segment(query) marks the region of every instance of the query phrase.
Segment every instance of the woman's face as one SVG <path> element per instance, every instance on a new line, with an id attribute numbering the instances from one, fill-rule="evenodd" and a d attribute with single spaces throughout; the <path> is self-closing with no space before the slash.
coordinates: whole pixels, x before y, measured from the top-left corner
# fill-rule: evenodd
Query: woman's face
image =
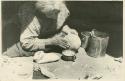
<path id="1" fill-rule="evenodd" d="M 57 19 L 58 15 L 60 11 L 61 10 L 54 9 L 56 10 L 53 10 L 47 13 L 45 13 L 46 17 L 53 19 Z"/>

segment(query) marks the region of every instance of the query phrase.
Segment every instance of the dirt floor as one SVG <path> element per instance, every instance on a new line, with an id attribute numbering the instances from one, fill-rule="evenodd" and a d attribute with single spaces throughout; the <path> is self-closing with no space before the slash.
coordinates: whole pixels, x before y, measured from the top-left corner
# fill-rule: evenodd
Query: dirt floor
<path id="1" fill-rule="evenodd" d="M 82 80 L 80 79 L 89 80 L 94 80 L 92 79 L 101 80 L 111 80 L 111 79 L 115 80 L 119 80 L 123 81 L 124 79 L 124 70 L 123 65 L 122 58 L 114 58 L 106 54 L 105 57 L 101 57 L 95 58 L 88 56 L 83 48 L 80 48 L 78 54 L 75 56 L 77 56 L 77 60 L 76 58 L 75 62 L 69 62 L 61 60 L 60 60 L 56 62 L 45 64 L 44 65 L 42 64 L 39 66 L 46 66 L 50 72 L 52 72 L 57 78 L 58 79 L 73 79 Z M 33 65 L 34 65 L 33 61 L 33 57 L 24 57 L 8 58 L 4 56 L 1 56 L 0 61 L 0 81 L 9 81 L 26 80 L 32 80 L 33 74 Z"/>

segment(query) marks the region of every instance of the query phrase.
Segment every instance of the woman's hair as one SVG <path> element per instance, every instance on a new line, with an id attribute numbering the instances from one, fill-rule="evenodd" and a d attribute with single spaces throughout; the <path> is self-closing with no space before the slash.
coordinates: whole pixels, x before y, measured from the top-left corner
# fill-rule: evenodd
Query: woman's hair
<path id="1" fill-rule="evenodd" d="M 50 11 L 57 10 L 61 10 L 59 8 L 61 7 L 59 6 L 65 3 L 63 1 L 49 0 L 40 0 L 42 1 L 37 1 L 35 5 L 36 9 L 44 13 L 49 13 Z"/>
<path id="2" fill-rule="evenodd" d="M 66 6 L 64 1 L 62 0 L 39 0 L 41 1 L 37 1 L 35 4 L 36 9 L 40 11 L 41 12 L 47 14 L 45 13 L 50 13 L 56 10 L 57 11 L 59 11 L 58 18 L 57 17 L 57 22 L 58 26 L 62 26 L 62 25 L 65 21 L 65 20 L 69 15 L 70 12 L 69 11 Z"/>

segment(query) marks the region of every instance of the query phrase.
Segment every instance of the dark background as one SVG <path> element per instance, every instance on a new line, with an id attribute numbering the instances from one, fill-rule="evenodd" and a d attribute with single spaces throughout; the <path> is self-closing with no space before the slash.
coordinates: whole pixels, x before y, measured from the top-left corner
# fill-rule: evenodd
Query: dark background
<path id="1" fill-rule="evenodd" d="M 68 1 L 66 2 L 68 9 L 69 7 L 70 12 L 70 16 L 67 21 L 66 21 L 69 26 L 78 30 L 79 33 L 83 31 L 90 31 L 94 28 L 100 31 L 102 31 L 108 33 L 110 38 L 109 40 L 109 44 L 107 49 L 107 53 L 112 56 L 117 57 L 122 56 L 123 54 L 123 5 L 122 1 Z M 20 24 L 18 21 L 17 13 L 20 6 L 21 5 L 26 2 L 20 1 L 22 2 L 16 1 L 5 1 L 3 2 L 2 3 L 2 30 L 3 30 L 2 34 L 3 40 L 2 38 L 3 48 L 3 52 L 8 48 L 11 46 L 15 43 L 19 41 L 20 29 Z"/>

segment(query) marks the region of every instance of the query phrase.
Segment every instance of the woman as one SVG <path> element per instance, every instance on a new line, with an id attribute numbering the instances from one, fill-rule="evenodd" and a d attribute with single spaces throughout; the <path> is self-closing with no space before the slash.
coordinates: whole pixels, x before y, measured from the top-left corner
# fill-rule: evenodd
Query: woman
<path id="1" fill-rule="evenodd" d="M 65 21 L 69 15 L 69 11 L 66 6 L 64 2 L 64 1 L 49 0 L 46 0 L 42 1 L 26 2 L 24 5 L 23 4 L 19 10 L 19 18 L 21 25 L 21 29 L 20 42 L 19 42 L 8 49 L 6 53 L 3 53 L 11 57 L 24 56 L 28 56 L 35 55 L 33 54 L 37 51 L 44 50 L 46 49 L 46 46 L 52 45 L 56 45 L 61 47 L 65 49 L 69 48 L 70 47 L 65 39 L 64 39 L 57 35 L 56 36 L 54 35 L 58 33 L 59 32 L 63 26 Z"/>

